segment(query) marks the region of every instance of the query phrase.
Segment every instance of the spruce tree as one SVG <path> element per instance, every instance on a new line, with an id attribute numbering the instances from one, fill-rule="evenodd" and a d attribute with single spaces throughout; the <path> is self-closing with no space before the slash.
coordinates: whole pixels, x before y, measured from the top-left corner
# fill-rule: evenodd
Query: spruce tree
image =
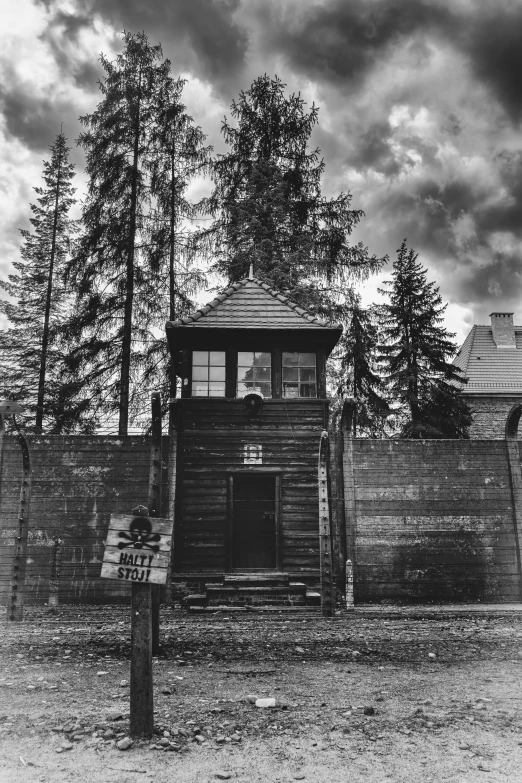
<path id="1" fill-rule="evenodd" d="M 435 283 L 427 281 L 427 270 L 421 266 L 413 249 L 408 249 L 405 239 L 398 251 L 391 279 L 380 292 L 388 296 L 390 301 L 380 307 L 383 339 L 380 349 L 383 368 L 388 382 L 390 404 L 402 418 L 401 436 L 407 438 L 466 438 L 471 420 L 470 411 L 462 399 L 460 389 L 466 381 L 459 369 L 448 360 L 458 351 L 451 334 L 442 325 L 445 308 Z"/>
<path id="2" fill-rule="evenodd" d="M 85 387 L 97 406 L 109 416 L 117 412 L 119 419 L 118 434 L 127 434 L 129 423 L 139 412 L 144 390 L 142 372 L 146 360 L 147 346 L 154 338 L 153 332 L 158 320 L 158 296 L 162 283 L 159 267 L 151 264 L 150 241 L 152 199 L 150 173 L 158 115 L 170 73 L 170 62 L 162 60 L 161 46 L 151 46 L 145 33 L 132 34 L 127 32 L 124 36 L 124 50 L 112 63 L 102 54 L 101 63 L 106 75 L 100 83 L 102 99 L 93 113 L 80 118 L 86 128 L 77 141 L 86 154 L 86 170 L 89 180 L 86 198 L 83 207 L 83 231 L 75 258 L 69 269 L 69 277 L 76 287 L 79 295 L 77 311 L 68 324 L 69 333 L 79 341 L 74 359 L 82 370 Z"/>
<path id="3" fill-rule="evenodd" d="M 192 203 L 187 196 L 187 190 L 193 178 L 210 173 L 212 147 L 204 145 L 205 136 L 199 126 L 195 126 L 182 101 L 182 92 L 187 80 L 169 77 L 164 83 L 159 97 L 157 118 L 152 131 L 152 149 L 149 157 L 150 187 L 155 206 L 151 214 L 150 242 L 147 250 L 150 266 L 163 280 L 157 301 L 158 323 L 158 337 L 150 343 L 147 351 L 144 378 L 154 375 L 170 379 L 170 389 L 167 396 L 176 396 L 176 380 L 163 330 L 165 319 L 174 320 L 187 314 L 195 307 L 192 298 L 205 282 L 205 276 L 194 264 L 196 249 L 191 223 L 203 214 L 203 203 Z"/>
<path id="4" fill-rule="evenodd" d="M 350 317 L 340 341 L 337 353 L 341 361 L 342 376 L 338 391 L 339 396 L 350 396 L 356 400 L 356 409 L 353 419 L 353 437 L 364 435 L 368 437 L 381 437 L 384 431 L 386 416 L 390 409 L 385 398 L 385 383 L 378 371 L 377 351 L 380 337 L 375 308 L 362 308 L 360 296 L 355 294 L 352 301 Z"/>
<path id="5" fill-rule="evenodd" d="M 201 235 L 215 260 L 214 269 L 231 281 L 245 277 L 252 262 L 256 273 L 297 302 L 326 316 L 342 316 L 346 282 L 351 279 L 362 279 L 381 265 L 362 244 L 350 245 L 349 236 L 362 217 L 362 210 L 351 210 L 351 196 L 346 192 L 328 200 L 321 194 L 321 178 L 325 168 L 319 149 L 309 149 L 311 132 L 318 121 L 318 109 L 314 105 L 307 111 L 299 94 L 285 95 L 285 85 L 278 79 L 265 75 L 256 79 L 247 92 L 241 92 L 238 100 L 231 104 L 232 122 L 225 118 L 221 131 L 230 150 L 216 159 L 213 176 L 215 188 L 209 200 L 209 208 L 215 218 L 213 224 Z"/>
<path id="6" fill-rule="evenodd" d="M 64 134 L 60 131 L 51 147 L 51 160 L 44 161 L 43 174 L 44 186 L 33 188 L 38 196 L 36 204 L 31 204 L 32 215 L 31 219 L 32 231 L 22 230 L 21 260 L 14 263 L 15 271 L 0 285 L 10 298 L 0 301 L 0 311 L 8 318 L 8 328 L 0 334 L 0 374 L 2 378 L 2 395 L 15 398 L 25 405 L 27 423 L 33 418 L 36 431 L 60 432 L 72 429 L 79 424 L 83 410 L 73 402 L 74 390 L 64 379 L 64 357 L 68 351 L 63 339 L 62 327 L 67 308 L 67 296 L 63 281 L 64 268 L 70 249 L 76 226 L 69 213 L 75 201 L 73 187 L 74 165 L 69 162 L 69 148 Z"/>

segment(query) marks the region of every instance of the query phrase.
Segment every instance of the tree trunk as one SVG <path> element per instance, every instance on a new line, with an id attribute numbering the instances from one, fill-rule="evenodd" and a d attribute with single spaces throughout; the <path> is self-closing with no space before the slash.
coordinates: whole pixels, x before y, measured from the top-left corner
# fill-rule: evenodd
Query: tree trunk
<path id="1" fill-rule="evenodd" d="M 171 153 L 171 189 L 170 212 L 169 256 L 169 317 L 172 322 L 176 317 L 175 296 L 175 228 L 176 224 L 175 215 L 176 194 L 175 177 L 175 147 L 173 142 Z M 174 356 L 172 356 L 171 361 L 170 384 L 170 399 L 177 397 L 177 380 Z M 169 423 L 169 430 L 171 428 Z M 171 410 L 172 406 L 168 409 Z"/>
<path id="2" fill-rule="evenodd" d="M 136 123 L 134 135 L 133 164 L 131 191 L 129 235 L 126 269 L 126 285 L 122 342 L 122 353 L 120 386 L 119 435 L 128 435 L 129 405 L 132 323 L 134 288 L 134 263 L 137 201 L 138 162 L 139 156 L 140 121 L 141 81 L 141 71 L 139 75 Z"/>
<path id="3" fill-rule="evenodd" d="M 62 158 L 61 152 L 58 159 L 58 165 L 56 189 L 55 203 L 53 221 L 52 238 L 45 307 L 41 354 L 35 423 L 37 431 L 41 432 L 43 424 L 43 411 L 45 382 L 49 335 L 49 326 L 53 284 L 54 265 L 56 250 L 56 243 L 59 206 L 60 182 Z"/>

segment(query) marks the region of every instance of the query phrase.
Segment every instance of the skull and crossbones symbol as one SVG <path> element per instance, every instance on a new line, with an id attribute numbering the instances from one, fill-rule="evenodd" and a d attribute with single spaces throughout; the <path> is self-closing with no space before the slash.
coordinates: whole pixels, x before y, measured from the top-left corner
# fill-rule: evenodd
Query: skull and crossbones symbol
<path id="1" fill-rule="evenodd" d="M 136 549 L 146 548 L 154 552 L 159 551 L 159 545 L 148 543 L 161 541 L 158 533 L 152 534 L 152 528 L 150 520 L 146 517 L 135 516 L 130 524 L 129 533 L 122 531 L 119 533 L 119 537 L 124 539 L 128 543 L 121 542 L 117 545 L 120 550 L 129 547 L 133 547 Z"/>

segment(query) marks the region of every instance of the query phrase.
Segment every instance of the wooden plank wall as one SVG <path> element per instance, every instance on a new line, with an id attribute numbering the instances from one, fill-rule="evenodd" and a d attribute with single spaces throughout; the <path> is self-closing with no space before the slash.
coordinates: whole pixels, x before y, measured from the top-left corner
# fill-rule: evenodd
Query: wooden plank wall
<path id="1" fill-rule="evenodd" d="M 151 438 L 134 437 L 80 436 L 29 437 L 33 469 L 33 485 L 27 571 L 27 599 L 29 603 L 47 602 L 53 548 L 57 537 L 63 541 L 60 550 L 60 601 L 79 602 L 92 602 L 126 600 L 130 594 L 129 587 L 116 581 L 99 578 L 104 540 L 111 512 L 129 513 L 135 505 L 147 503 Z M 0 500 L 0 598 L 5 604 L 16 526 L 21 470 L 21 450 L 15 438 L 6 438 Z M 168 439 L 164 439 L 164 456 L 168 455 Z"/>
<path id="2" fill-rule="evenodd" d="M 358 602 L 392 601 L 409 602 L 496 601 L 507 602 L 520 600 L 512 498 L 505 441 L 387 441 L 353 440 L 352 444 L 355 491 L 355 511 L 348 524 L 355 527 L 355 597 Z"/>
<path id="3" fill-rule="evenodd" d="M 317 467 L 319 443 L 325 420 L 325 402 L 318 400 L 286 401 L 266 401 L 260 416 L 249 416 L 238 400 L 208 401 L 187 399 L 178 401 L 179 447 L 178 520 L 175 548 L 177 553 L 175 570 L 183 573 L 224 572 L 227 561 L 227 476 L 239 470 L 252 472 L 281 471 L 281 504 L 282 568 L 310 584 L 318 585 L 319 578 Z M 263 465 L 245 465 L 243 448 L 246 443 L 262 446 Z"/>

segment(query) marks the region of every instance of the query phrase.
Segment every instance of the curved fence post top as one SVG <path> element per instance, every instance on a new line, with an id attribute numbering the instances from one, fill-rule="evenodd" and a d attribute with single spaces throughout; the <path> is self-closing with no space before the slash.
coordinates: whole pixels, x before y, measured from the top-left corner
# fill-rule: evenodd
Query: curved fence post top
<path id="1" fill-rule="evenodd" d="M 512 440 L 517 439 L 517 434 L 519 422 L 522 415 L 522 400 L 519 402 L 514 404 L 510 410 L 506 421 L 505 430 L 505 438 L 508 440 Z"/>

